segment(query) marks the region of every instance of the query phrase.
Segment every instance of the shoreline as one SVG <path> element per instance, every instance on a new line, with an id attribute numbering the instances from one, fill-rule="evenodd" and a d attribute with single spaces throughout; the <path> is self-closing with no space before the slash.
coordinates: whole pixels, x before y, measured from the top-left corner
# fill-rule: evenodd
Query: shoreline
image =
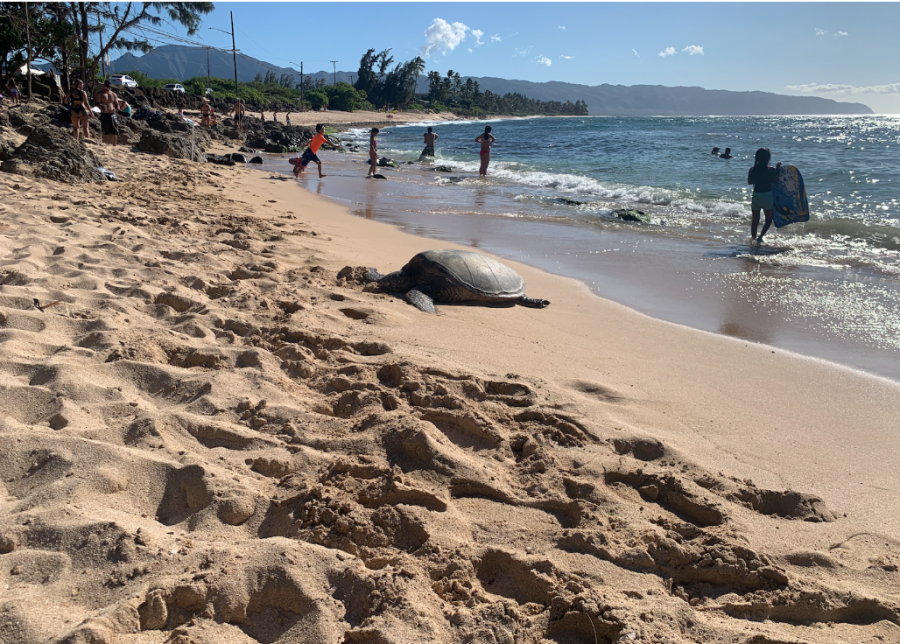
<path id="1" fill-rule="evenodd" d="M 374 642 L 541 641 L 658 641 L 727 643 L 751 638 L 822 644 L 897 637 L 900 548 L 897 386 L 793 355 L 659 321 L 593 295 L 582 283 L 507 260 L 529 283 L 529 294 L 551 300 L 548 309 L 443 305 L 430 317 L 396 298 L 335 277 L 345 265 L 394 270 L 435 242 L 354 215 L 344 206 L 250 168 L 202 165 L 93 144 L 87 146 L 123 181 L 77 187 L 0 173 L 0 186 L 19 200 L 1 205 L 7 227 L 0 230 L 0 391 L 6 400 L 0 422 L 0 628 L 17 642 L 191 639 L 198 644 L 343 641 Z M 48 602 L 66 610 L 47 614 Z"/>
<path id="2" fill-rule="evenodd" d="M 653 437 L 674 440 L 695 458 L 702 452 L 701 463 L 708 468 L 720 467 L 724 459 L 733 475 L 750 478 L 765 487 L 798 489 L 821 496 L 833 504 L 840 498 L 839 511 L 851 513 L 857 502 L 856 493 L 841 484 L 825 480 L 794 446 L 798 429 L 788 417 L 803 417 L 808 440 L 815 425 L 827 428 L 828 441 L 841 439 L 840 418 L 848 427 L 871 412 L 869 419 L 882 421 L 871 426 L 873 437 L 900 445 L 900 436 L 892 436 L 891 424 L 900 425 L 900 410 L 887 401 L 900 393 L 900 382 L 848 366 L 659 319 L 593 293 L 581 280 L 552 274 L 526 264 L 499 258 L 525 277 L 531 291 L 554 302 L 546 311 L 536 311 L 534 324 L 545 329 L 540 317 L 561 307 L 552 291 L 561 289 L 572 298 L 563 317 L 552 326 L 559 338 L 574 332 L 588 344 L 591 336 L 589 319 L 616 320 L 612 328 L 628 329 L 624 336 L 636 345 L 650 344 L 653 348 L 642 347 L 640 358 L 607 337 L 601 341 L 605 349 L 615 349 L 617 362 L 628 363 L 641 377 L 656 381 L 654 391 L 647 389 L 642 394 L 652 400 L 665 391 L 668 404 L 681 408 L 673 420 L 665 410 L 641 421 L 661 432 Z M 339 213 L 354 220 L 338 227 L 344 237 L 351 229 L 364 226 L 369 232 L 352 237 L 360 244 L 375 236 L 381 244 L 388 236 L 394 246 L 410 247 L 408 254 L 435 247 L 471 249 L 464 245 L 435 240 L 399 230 L 392 224 L 369 220 L 353 214 L 347 206 L 305 190 L 318 201 L 325 201 L 335 209 L 330 221 Z M 533 336 L 529 342 L 565 351 L 569 358 L 553 362 L 552 371 L 563 389 L 571 389 L 571 380 L 597 378 L 592 361 L 602 365 L 603 352 L 581 344 L 563 341 L 550 342 L 536 335 L 529 320 L 521 328 Z M 427 335 L 435 355 L 448 355 L 457 350 L 455 338 L 465 335 L 465 319 L 477 311 L 478 323 L 505 337 L 504 347 L 510 348 L 509 335 L 488 319 L 496 310 L 463 307 L 443 307 L 442 317 L 453 315 L 453 333 Z M 740 442 L 742 420 L 760 416 L 759 402 L 743 400 L 747 392 L 761 400 L 773 399 L 775 409 L 762 412 L 768 427 L 765 440 L 781 462 L 777 468 L 752 445 L 727 447 L 718 444 L 725 438 Z M 698 387 L 726 393 L 717 405 L 701 405 L 728 427 L 725 437 L 713 433 L 685 431 L 685 426 L 701 421 L 681 417 L 700 403 L 691 391 Z M 845 473 L 857 476 L 868 468 L 864 462 L 842 464 L 840 455 L 819 450 L 815 438 L 803 446 L 816 454 L 809 460 L 819 463 L 827 461 Z M 366 244 L 367 252 L 359 254 L 359 263 L 383 271 L 399 269 L 408 257 L 391 263 L 383 251 L 375 252 Z M 538 368 L 533 359 L 517 359 L 494 365 L 495 374 L 511 368 L 534 373 L 550 369 L 547 363 Z M 465 352 L 465 368 L 487 370 L 493 363 L 475 350 Z M 878 411 L 866 407 L 848 415 L 847 404 L 872 398 L 874 391 L 885 406 Z M 614 382 L 598 384 L 598 389 L 614 391 L 613 398 L 635 386 L 610 374 Z M 900 538 L 900 520 L 876 521 L 871 529 L 888 530 L 893 537 Z M 900 479 L 860 482 L 862 486 L 900 491 Z M 787 382 L 806 381 L 809 400 L 792 399 L 794 392 Z M 662 374 L 646 365 L 657 353 L 672 365 Z M 822 396 L 811 391 L 815 385 L 832 391 L 831 403 L 821 408 Z M 693 363 L 699 359 L 709 359 L 716 375 Z M 834 387 L 847 385 L 852 395 L 833 395 Z M 738 384 L 731 365 L 738 365 L 746 384 Z M 863 512 L 873 519 L 881 513 L 874 506 Z M 670 343 L 685 343 L 691 349 L 673 349 Z M 878 453 L 877 441 L 869 443 L 872 457 Z M 681 386 L 672 386 L 690 375 L 691 383 Z M 690 401 L 683 407 L 675 403 L 676 397 Z M 900 495 L 890 502 L 900 511 Z M 671 339 L 662 343 L 655 335 Z M 890 469 L 877 468 L 883 475 Z M 654 337 L 649 344 L 642 337 Z M 723 416 L 721 408 L 731 411 Z M 410 315 L 419 313 L 410 307 Z"/>

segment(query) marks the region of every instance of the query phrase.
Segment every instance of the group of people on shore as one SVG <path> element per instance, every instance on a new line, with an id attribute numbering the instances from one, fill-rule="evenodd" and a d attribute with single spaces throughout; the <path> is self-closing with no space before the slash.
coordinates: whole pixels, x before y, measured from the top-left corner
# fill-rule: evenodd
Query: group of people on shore
<path id="1" fill-rule="evenodd" d="M 106 80 L 102 86 L 94 93 L 93 104 L 99 111 L 102 138 L 102 142 L 115 146 L 118 142 L 118 126 L 117 117 L 130 118 L 132 114 L 132 108 L 127 102 L 116 95 L 109 80 Z M 82 80 L 78 79 L 66 95 L 64 102 L 69 108 L 72 126 L 72 136 L 78 140 L 82 134 L 85 139 L 90 139 L 89 122 L 95 116 Z"/>
<path id="2" fill-rule="evenodd" d="M 301 157 L 296 157 L 289 159 L 289 163 L 294 166 L 293 172 L 296 177 L 304 172 L 309 162 L 317 163 L 320 178 L 327 176 L 322 173 L 322 164 L 317 155 L 318 150 L 321 146 L 326 144 L 331 147 L 338 148 L 328 143 L 324 136 L 324 125 L 320 124 L 316 126 L 316 134 Z M 492 133 L 492 126 L 486 126 L 484 132 L 477 137 L 474 141 L 480 144 L 480 163 L 479 176 L 487 176 L 487 171 L 490 161 L 490 155 L 491 147 L 496 140 Z M 378 140 L 379 128 L 372 128 L 370 132 L 369 147 L 369 169 L 366 178 L 375 176 L 379 161 L 378 150 Z M 424 148 L 418 160 L 422 161 L 427 157 L 435 158 L 435 145 L 439 135 L 433 132 L 433 127 L 428 126 L 424 135 Z"/>

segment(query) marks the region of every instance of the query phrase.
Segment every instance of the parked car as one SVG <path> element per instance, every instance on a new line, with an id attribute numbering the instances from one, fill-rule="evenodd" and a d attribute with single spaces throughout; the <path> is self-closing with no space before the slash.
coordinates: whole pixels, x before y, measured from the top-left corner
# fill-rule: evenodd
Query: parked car
<path id="1" fill-rule="evenodd" d="M 129 76 L 121 74 L 114 74 L 109 77 L 110 84 L 114 86 L 125 87 L 138 87 L 138 82 Z"/>
<path id="2" fill-rule="evenodd" d="M 182 84 L 167 84 L 164 88 L 165 90 L 183 93 L 185 93 L 185 90 Z"/>

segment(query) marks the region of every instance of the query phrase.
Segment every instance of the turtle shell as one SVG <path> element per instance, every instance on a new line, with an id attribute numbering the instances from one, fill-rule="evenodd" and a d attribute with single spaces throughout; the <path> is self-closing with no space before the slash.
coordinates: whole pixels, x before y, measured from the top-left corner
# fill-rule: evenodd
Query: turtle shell
<path id="1" fill-rule="evenodd" d="M 422 279 L 427 280 L 430 274 L 439 273 L 479 296 L 498 300 L 517 299 L 525 294 L 525 281 L 518 273 L 496 260 L 477 252 L 463 250 L 445 249 L 424 251 L 412 258 L 405 269 L 414 269 Z"/>

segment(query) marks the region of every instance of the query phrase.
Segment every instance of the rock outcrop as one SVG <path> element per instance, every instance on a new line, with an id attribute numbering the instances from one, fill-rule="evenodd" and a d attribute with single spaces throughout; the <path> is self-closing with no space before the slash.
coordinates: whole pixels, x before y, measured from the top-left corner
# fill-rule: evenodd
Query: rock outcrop
<path id="1" fill-rule="evenodd" d="M 140 140 L 137 145 L 138 151 L 160 154 L 179 159 L 189 159 L 201 163 L 206 163 L 206 156 L 202 142 L 195 137 L 192 156 L 192 148 L 190 137 L 186 137 L 175 134 L 168 134 L 151 129 L 147 129 L 142 132 Z"/>
<path id="2" fill-rule="evenodd" d="M 37 178 L 47 178 L 62 182 L 76 184 L 107 180 L 97 168 L 100 164 L 92 152 L 81 142 L 76 140 L 64 129 L 49 125 L 35 127 L 24 143 L 13 152 L 0 168 L 4 172 Z"/>

